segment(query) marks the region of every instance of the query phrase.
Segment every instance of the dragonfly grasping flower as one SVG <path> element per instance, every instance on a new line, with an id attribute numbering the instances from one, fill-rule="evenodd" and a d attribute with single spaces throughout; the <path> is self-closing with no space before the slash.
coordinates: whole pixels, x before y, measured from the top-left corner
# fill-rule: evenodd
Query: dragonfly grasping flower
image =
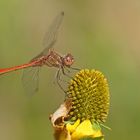
<path id="1" fill-rule="evenodd" d="M 70 80 L 66 94 L 65 102 L 61 105 L 59 109 L 52 115 L 51 116 L 51 121 L 55 130 L 55 136 L 56 140 L 78 140 L 86 138 L 93 139 L 98 138 L 103 140 L 104 136 L 102 133 L 101 128 L 101 124 L 105 122 L 107 118 L 109 110 L 110 100 L 108 83 L 107 80 L 103 74 L 99 71 L 93 69 L 93 70 L 84 69 L 80 71 Z"/>

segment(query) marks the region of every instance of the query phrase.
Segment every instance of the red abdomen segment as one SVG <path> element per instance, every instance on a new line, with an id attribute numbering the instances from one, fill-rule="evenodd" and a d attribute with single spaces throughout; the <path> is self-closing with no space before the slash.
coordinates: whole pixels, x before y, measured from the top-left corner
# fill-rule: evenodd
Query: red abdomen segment
<path id="1" fill-rule="evenodd" d="M 23 69 L 29 67 L 30 67 L 36 64 L 36 62 L 34 60 L 33 62 L 21 65 L 8 68 L 0 69 L 0 75 L 3 74 L 14 71 L 21 69 Z"/>

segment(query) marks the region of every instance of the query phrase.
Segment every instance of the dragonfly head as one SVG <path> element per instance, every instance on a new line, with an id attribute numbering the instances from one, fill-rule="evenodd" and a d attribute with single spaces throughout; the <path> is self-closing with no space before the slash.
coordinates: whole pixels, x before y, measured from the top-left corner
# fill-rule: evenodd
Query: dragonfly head
<path id="1" fill-rule="evenodd" d="M 74 58 L 69 52 L 68 54 L 64 56 L 63 61 L 64 65 L 68 67 L 70 67 L 74 62 Z"/>

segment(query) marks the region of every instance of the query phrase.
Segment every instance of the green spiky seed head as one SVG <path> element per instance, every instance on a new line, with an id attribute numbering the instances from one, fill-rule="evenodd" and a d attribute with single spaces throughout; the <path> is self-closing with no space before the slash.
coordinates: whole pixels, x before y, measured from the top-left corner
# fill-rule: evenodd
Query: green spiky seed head
<path id="1" fill-rule="evenodd" d="M 86 119 L 90 119 L 91 121 L 104 122 L 105 122 L 108 114 L 109 108 L 109 98 L 110 100 L 109 93 L 109 89 L 108 85 L 107 80 L 103 74 L 99 71 L 92 69 L 93 70 L 84 69 L 80 71 L 79 71 L 70 82 L 68 88 L 67 95 L 66 93 L 66 98 L 70 98 L 72 101 L 72 107 L 68 115 L 69 116 L 69 120 L 74 121 L 75 121 L 78 119 L 80 119 L 82 121 Z"/>

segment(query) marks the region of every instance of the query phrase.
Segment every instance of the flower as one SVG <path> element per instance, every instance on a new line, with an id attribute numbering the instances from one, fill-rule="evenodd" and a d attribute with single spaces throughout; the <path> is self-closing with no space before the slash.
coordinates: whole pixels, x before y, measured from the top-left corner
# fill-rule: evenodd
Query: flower
<path id="1" fill-rule="evenodd" d="M 71 140 L 78 140 L 82 138 L 86 138 L 90 137 L 91 138 L 95 138 L 99 137 L 102 138 L 103 136 L 103 134 L 102 134 L 100 126 L 97 124 L 92 124 L 90 120 L 85 120 L 81 122 L 80 121 L 79 119 L 72 125 L 68 123 L 66 126 L 66 130 L 68 130 L 68 131 L 71 135 Z"/>
<path id="2" fill-rule="evenodd" d="M 69 116 L 72 122 L 78 119 L 82 120 L 82 121 L 87 119 L 99 121 L 97 122 L 105 122 L 108 114 L 109 108 L 109 90 L 107 81 L 103 74 L 99 71 L 93 70 L 84 69 L 77 73 L 75 76 L 70 82 L 67 93 L 66 98 L 71 98 L 72 100 L 72 107 L 69 113 Z"/>
<path id="3" fill-rule="evenodd" d="M 51 121 L 55 130 L 55 136 L 56 140 L 76 140 L 93 139 L 98 138 L 103 140 L 103 135 L 101 130 L 100 123 L 102 123 L 106 121 L 108 115 L 109 109 L 109 102 L 110 98 L 109 93 L 109 89 L 107 81 L 104 75 L 99 71 L 92 69 L 93 70 L 84 69 L 80 71 L 69 81 L 68 89 L 67 89 L 65 101 L 51 117 Z"/>

